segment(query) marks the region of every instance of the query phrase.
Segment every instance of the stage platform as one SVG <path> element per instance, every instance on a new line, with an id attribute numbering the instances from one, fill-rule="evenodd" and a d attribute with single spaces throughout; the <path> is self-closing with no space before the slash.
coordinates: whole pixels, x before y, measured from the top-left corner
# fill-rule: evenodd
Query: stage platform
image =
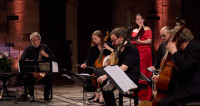
<path id="1" fill-rule="evenodd" d="M 1 101 L 0 102 L 0 106 L 104 106 L 103 104 L 95 103 L 93 103 L 89 104 L 87 100 L 85 104 L 83 101 L 83 87 L 77 84 L 72 84 L 68 85 L 57 85 L 53 86 L 53 99 L 49 102 L 45 102 L 43 99 L 43 85 L 37 85 L 36 87 L 37 91 L 37 95 L 34 96 L 37 96 L 36 101 L 31 103 L 28 101 L 20 101 L 16 103 L 18 97 L 20 97 L 20 96 L 23 91 L 23 86 L 13 87 L 9 86 L 8 89 L 10 96 L 14 96 L 12 97 L 3 97 Z M 130 105 L 129 98 L 124 97 L 124 106 L 128 106 Z M 87 97 L 90 97 L 94 94 L 91 92 L 87 92 Z M 117 99 L 118 95 L 118 90 L 115 90 L 115 96 Z M 134 100 L 132 98 L 132 106 L 133 106 L 133 104 Z M 117 105 L 118 103 L 118 98 L 117 100 Z M 6 95 L 6 94 L 7 93 L 3 94 Z"/>

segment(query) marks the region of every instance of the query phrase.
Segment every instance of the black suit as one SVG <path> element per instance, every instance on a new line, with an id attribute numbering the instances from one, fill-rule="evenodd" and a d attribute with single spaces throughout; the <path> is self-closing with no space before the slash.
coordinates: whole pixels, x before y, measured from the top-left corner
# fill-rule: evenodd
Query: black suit
<path id="1" fill-rule="evenodd" d="M 49 57 L 47 58 L 43 56 L 42 55 L 42 60 L 45 61 L 50 61 L 55 59 L 53 58 L 55 58 L 53 53 L 49 47 L 46 45 L 44 43 L 41 48 L 41 45 L 37 48 L 35 48 L 35 47 L 31 45 L 32 46 L 27 47 L 21 56 L 20 61 L 31 60 L 37 61 L 39 57 L 39 53 L 42 47 L 42 49 L 45 50 L 43 51 L 47 53 Z M 52 74 L 48 73 L 44 78 L 39 81 L 45 84 L 44 92 L 44 96 L 47 97 L 48 97 L 51 87 L 52 83 Z M 30 95 L 30 96 L 34 96 L 34 89 L 35 77 L 34 79 L 33 74 L 29 74 L 31 73 L 27 74 L 26 73 L 25 80 L 25 86 L 28 86 L 29 91 Z"/>
<path id="2" fill-rule="evenodd" d="M 158 106 L 181 106 L 186 103 L 193 101 L 200 101 L 200 60 L 200 44 L 196 42 L 192 41 L 190 41 L 184 51 L 180 51 L 173 54 L 171 58 L 172 58 L 172 60 L 178 68 L 177 70 L 173 70 L 173 74 L 175 79 L 174 81 L 173 92 L 167 97 L 162 99 L 158 102 Z"/>

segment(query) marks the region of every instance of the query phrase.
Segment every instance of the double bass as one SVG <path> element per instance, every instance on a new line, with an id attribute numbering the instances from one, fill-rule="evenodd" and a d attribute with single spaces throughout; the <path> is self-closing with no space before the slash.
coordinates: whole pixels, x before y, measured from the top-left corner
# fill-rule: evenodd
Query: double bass
<path id="1" fill-rule="evenodd" d="M 160 75 L 158 79 L 157 86 L 157 93 L 156 97 L 152 102 L 152 106 L 156 106 L 158 101 L 162 98 L 166 97 L 167 95 L 168 97 L 168 90 L 170 82 L 174 80 L 173 79 L 172 71 L 175 67 L 175 65 L 171 60 L 167 60 L 169 59 L 169 54 L 168 56 L 169 51 L 167 49 L 165 53 L 165 54 L 162 59 L 161 64 L 159 69 Z M 177 17 L 178 23 L 177 21 L 177 26 L 175 27 L 180 27 L 180 28 L 176 33 L 175 35 L 171 35 L 167 43 L 170 42 L 175 42 L 180 35 L 180 34 L 183 30 L 186 24 L 185 21 L 178 18 Z"/>

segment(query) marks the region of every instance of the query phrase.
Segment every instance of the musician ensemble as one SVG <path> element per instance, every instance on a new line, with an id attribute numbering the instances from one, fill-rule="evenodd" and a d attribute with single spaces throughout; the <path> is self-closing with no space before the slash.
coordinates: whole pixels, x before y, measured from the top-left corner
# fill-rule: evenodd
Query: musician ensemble
<path id="1" fill-rule="evenodd" d="M 137 25 L 136 27 L 128 28 L 122 27 L 120 26 L 114 29 L 104 37 L 104 35 L 99 29 L 94 31 L 91 35 L 91 45 L 85 60 L 81 65 L 80 68 L 87 70 L 87 66 L 103 69 L 105 67 L 109 65 L 118 65 L 123 72 L 137 85 L 139 84 L 143 84 L 147 86 L 144 90 L 139 88 L 138 98 L 142 104 L 142 101 L 150 101 L 148 105 L 159 106 L 183 106 L 188 103 L 196 102 L 200 102 L 200 83 L 199 79 L 200 73 L 200 47 L 199 43 L 195 41 L 192 33 L 187 27 L 185 22 L 181 19 L 179 19 L 176 26 L 172 30 L 169 26 L 164 26 L 160 31 L 160 35 L 163 42 L 159 46 L 154 64 L 152 66 L 151 42 L 152 44 L 152 30 L 145 24 L 145 20 L 143 16 L 139 13 L 137 13 L 135 21 Z M 117 89 L 115 85 L 103 71 L 101 76 L 94 75 L 94 70 L 90 70 L 89 73 L 91 75 L 97 76 L 97 80 L 87 80 L 91 85 L 92 87 L 90 91 L 94 92 L 94 96 L 87 100 L 91 103 L 97 102 L 109 106 L 117 106 L 116 99 L 113 91 Z M 47 45 L 42 43 L 40 34 L 37 32 L 33 32 L 30 36 L 31 45 L 26 48 L 21 56 L 20 61 L 54 61 L 55 59 L 54 53 L 51 50 Z M 45 85 L 44 90 L 44 101 L 50 101 L 50 92 L 52 88 L 52 84 L 53 78 L 51 73 L 36 73 L 22 73 L 22 76 L 24 76 L 24 85 L 28 88 L 25 92 L 30 95 L 29 101 L 33 103 L 35 99 L 34 94 L 34 87 L 35 81 L 41 82 Z M 152 81 L 150 83 L 140 77 L 141 73 Z M 154 71 L 153 72 L 146 69 L 148 68 Z M 156 92 L 156 95 L 153 95 L 153 92 Z M 100 87 L 100 91 L 96 90 Z"/>

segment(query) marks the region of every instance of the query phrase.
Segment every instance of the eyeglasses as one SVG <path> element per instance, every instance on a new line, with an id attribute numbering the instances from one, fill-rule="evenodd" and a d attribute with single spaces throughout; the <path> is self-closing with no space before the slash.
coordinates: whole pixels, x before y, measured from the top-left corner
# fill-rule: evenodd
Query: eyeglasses
<path id="1" fill-rule="evenodd" d="M 110 41 L 113 43 L 115 42 L 117 38 L 113 40 Z"/>

